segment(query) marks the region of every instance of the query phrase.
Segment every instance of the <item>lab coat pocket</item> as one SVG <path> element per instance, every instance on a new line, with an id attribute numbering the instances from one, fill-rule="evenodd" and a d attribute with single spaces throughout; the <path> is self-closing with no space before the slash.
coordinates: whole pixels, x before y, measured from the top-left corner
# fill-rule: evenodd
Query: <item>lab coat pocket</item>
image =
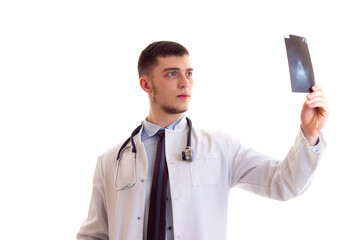
<path id="1" fill-rule="evenodd" d="M 221 168 L 221 164 L 219 155 L 217 154 L 207 154 L 203 155 L 197 156 L 196 157 L 190 164 L 190 171 L 192 183 L 192 185 L 197 186 L 216 186 L 220 185 Z"/>

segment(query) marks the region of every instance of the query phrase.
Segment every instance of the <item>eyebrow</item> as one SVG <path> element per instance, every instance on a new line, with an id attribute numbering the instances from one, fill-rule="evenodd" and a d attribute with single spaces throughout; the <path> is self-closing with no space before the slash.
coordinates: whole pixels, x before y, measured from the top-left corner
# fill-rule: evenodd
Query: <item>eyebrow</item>
<path id="1" fill-rule="evenodd" d="M 170 68 L 166 68 L 162 71 L 164 72 L 171 71 L 176 71 L 180 70 L 180 68 L 174 67 L 168 67 Z M 185 70 L 187 71 L 193 71 L 193 68 L 189 68 L 187 69 Z"/>

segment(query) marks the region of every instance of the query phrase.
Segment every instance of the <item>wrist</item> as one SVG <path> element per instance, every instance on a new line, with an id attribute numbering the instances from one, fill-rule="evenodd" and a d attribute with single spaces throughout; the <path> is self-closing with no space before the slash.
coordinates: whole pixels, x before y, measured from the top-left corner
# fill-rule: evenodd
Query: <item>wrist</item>
<path id="1" fill-rule="evenodd" d="M 314 146 L 318 143 L 319 135 L 318 133 L 311 133 L 307 131 L 301 126 L 301 130 L 302 130 L 304 136 L 308 142 L 310 146 Z"/>
<path id="2" fill-rule="evenodd" d="M 314 146 L 317 145 L 319 139 L 319 135 L 315 136 L 305 137 L 307 140 L 310 146 Z"/>

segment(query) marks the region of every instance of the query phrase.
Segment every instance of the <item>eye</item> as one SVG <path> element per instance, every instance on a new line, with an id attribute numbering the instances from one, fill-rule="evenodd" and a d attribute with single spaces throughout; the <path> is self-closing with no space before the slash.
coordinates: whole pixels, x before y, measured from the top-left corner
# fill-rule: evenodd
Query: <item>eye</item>
<path id="1" fill-rule="evenodd" d="M 175 77 L 176 76 L 176 72 L 169 72 L 168 75 L 170 77 Z"/>
<path id="2" fill-rule="evenodd" d="M 188 77 L 192 77 L 192 72 L 187 72 L 186 75 Z"/>

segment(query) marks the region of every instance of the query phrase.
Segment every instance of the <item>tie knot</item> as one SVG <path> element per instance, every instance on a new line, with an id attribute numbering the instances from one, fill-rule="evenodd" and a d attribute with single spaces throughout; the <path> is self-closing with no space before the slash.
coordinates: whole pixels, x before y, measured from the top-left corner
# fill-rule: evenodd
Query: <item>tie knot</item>
<path id="1" fill-rule="evenodd" d="M 163 130 L 159 130 L 157 133 L 158 136 L 162 138 L 163 137 L 165 136 L 165 130 L 161 129 Z"/>

